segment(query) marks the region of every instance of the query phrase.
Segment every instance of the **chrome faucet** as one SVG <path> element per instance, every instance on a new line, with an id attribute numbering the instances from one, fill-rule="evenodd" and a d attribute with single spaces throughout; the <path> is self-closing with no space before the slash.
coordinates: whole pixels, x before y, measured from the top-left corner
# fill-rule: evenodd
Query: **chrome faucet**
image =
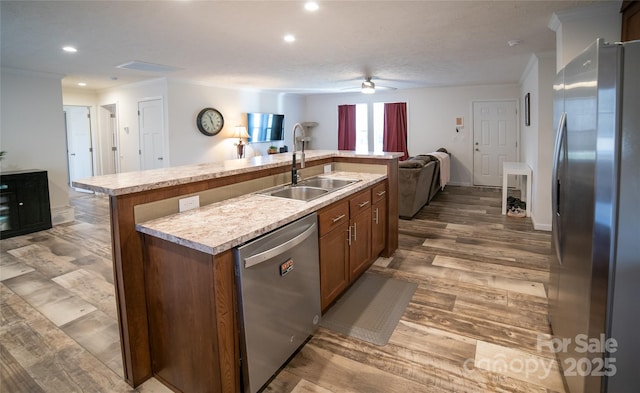
<path id="1" fill-rule="evenodd" d="M 296 138 L 296 130 L 300 129 L 302 138 L 304 135 L 304 126 L 300 123 L 294 124 L 292 133 L 293 135 L 293 150 L 292 169 L 291 173 L 292 179 L 291 184 L 296 186 L 298 179 L 296 160 L 296 153 L 297 149 Z M 302 139 L 301 162 L 300 166 L 302 170 L 305 166 L 304 139 L 303 141 Z"/>

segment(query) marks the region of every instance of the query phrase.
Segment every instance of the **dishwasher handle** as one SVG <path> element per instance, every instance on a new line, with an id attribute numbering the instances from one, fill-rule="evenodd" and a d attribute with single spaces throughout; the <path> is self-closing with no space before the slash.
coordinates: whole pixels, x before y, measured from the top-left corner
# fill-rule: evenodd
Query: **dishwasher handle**
<path id="1" fill-rule="evenodd" d="M 244 267 L 247 268 L 254 266 L 292 249 L 304 241 L 310 236 L 315 233 L 316 224 L 312 223 L 305 231 L 291 239 L 273 248 L 251 256 L 244 259 Z"/>

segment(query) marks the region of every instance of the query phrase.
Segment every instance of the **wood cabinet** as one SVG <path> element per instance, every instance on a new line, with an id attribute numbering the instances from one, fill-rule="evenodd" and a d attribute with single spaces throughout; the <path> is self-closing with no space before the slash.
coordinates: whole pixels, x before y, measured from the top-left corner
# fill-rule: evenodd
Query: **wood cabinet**
<path id="1" fill-rule="evenodd" d="M 640 2 L 636 1 L 631 1 L 625 0 L 621 6 L 622 20 L 622 40 L 623 42 L 640 39 Z"/>
<path id="2" fill-rule="evenodd" d="M 386 190 L 388 185 L 385 181 L 322 209 L 318 212 L 319 230 L 321 303 L 323 312 L 345 291 L 347 287 L 363 273 L 380 254 L 385 247 L 387 225 Z"/>
<path id="3" fill-rule="evenodd" d="M 47 172 L 40 170 L 23 171 L 5 172 L 0 175 L 0 238 L 7 238 L 52 228 Z"/>
<path id="4" fill-rule="evenodd" d="M 350 227 L 348 228 L 349 242 L 349 279 L 351 283 L 354 280 L 363 272 L 368 268 L 371 257 L 371 189 L 367 189 L 350 198 L 349 204 L 350 214 Z"/>
<path id="5" fill-rule="evenodd" d="M 334 204 L 320 211 L 318 216 L 319 226 L 319 247 L 321 291 L 321 305 L 323 310 L 330 304 L 346 289 L 349 284 L 349 271 L 347 262 L 349 257 L 348 233 L 349 223 L 349 205 L 347 200 L 345 200 Z"/>
<path id="6" fill-rule="evenodd" d="M 381 184 L 377 185 L 372 188 L 372 213 L 371 211 L 372 219 L 372 255 L 377 256 L 384 250 L 387 238 L 387 182 L 382 182 Z"/>

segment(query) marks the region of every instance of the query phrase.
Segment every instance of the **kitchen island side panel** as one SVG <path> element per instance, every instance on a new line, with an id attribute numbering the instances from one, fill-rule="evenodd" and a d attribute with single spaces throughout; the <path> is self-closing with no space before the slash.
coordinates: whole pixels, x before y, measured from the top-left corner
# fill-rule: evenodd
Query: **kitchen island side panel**
<path id="1" fill-rule="evenodd" d="M 234 392 L 239 390 L 239 377 L 236 366 L 237 342 L 234 338 L 235 328 L 233 285 L 234 281 L 233 260 L 229 252 L 214 256 L 150 236 L 144 235 L 146 297 L 148 308 L 153 375 L 174 390 L 181 392 Z"/>

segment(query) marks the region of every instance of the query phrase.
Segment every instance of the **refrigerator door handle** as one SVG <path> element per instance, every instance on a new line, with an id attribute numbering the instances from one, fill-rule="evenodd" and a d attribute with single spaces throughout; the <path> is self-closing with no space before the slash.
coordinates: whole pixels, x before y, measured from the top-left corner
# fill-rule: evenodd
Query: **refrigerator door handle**
<path id="1" fill-rule="evenodd" d="M 553 176 L 552 187 L 552 206 L 553 212 L 552 216 L 554 231 L 553 229 L 554 243 L 557 256 L 559 262 L 562 263 L 560 251 L 561 228 L 560 228 L 559 224 L 561 213 L 560 207 L 561 205 L 561 180 L 559 174 L 560 157 L 563 151 L 562 147 L 566 140 L 566 134 L 567 130 L 566 123 L 566 112 L 563 112 L 560 118 L 556 135 L 556 139 L 554 147 Z"/>

